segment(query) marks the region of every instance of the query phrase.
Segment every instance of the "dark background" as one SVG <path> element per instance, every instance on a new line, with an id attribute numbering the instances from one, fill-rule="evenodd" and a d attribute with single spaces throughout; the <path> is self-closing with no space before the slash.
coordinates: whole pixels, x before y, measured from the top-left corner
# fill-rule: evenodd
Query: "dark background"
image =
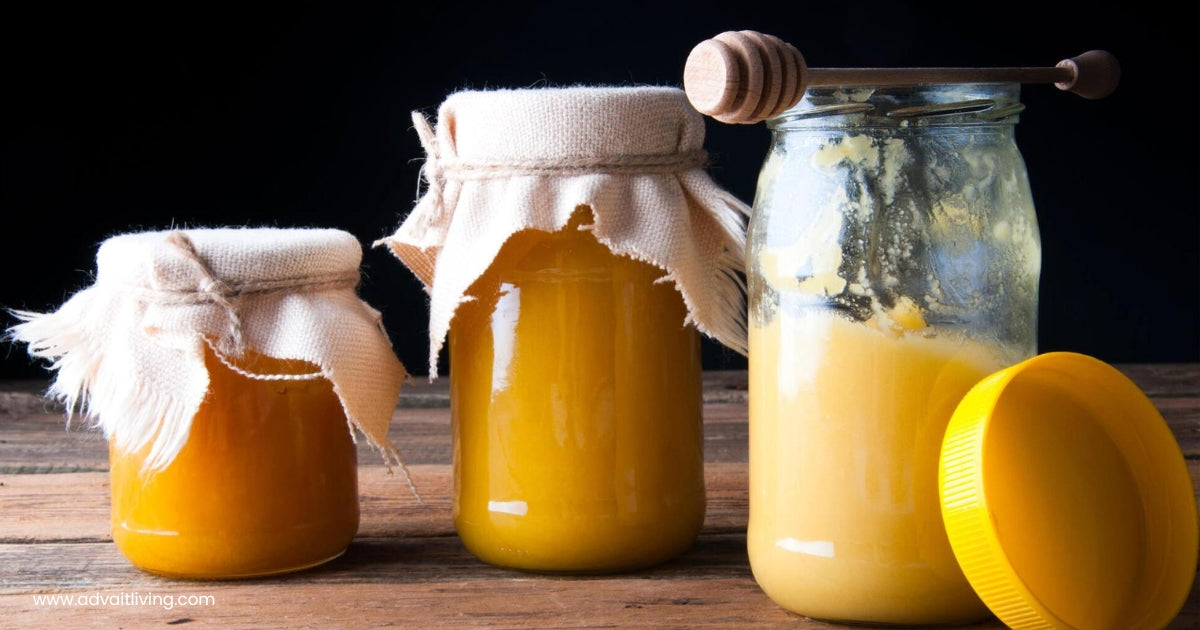
<path id="1" fill-rule="evenodd" d="M 1046 66 L 1090 48 L 1106 48 L 1123 63 L 1123 83 L 1108 100 L 1088 101 L 1045 85 L 1025 86 L 1017 140 L 1027 162 L 1044 243 L 1039 349 L 1081 351 L 1111 362 L 1200 361 L 1200 169 L 1198 11 L 1196 4 L 1168 12 L 1156 3 L 1093 4 L 919 3 L 891 2 L 725 2 L 471 3 L 297 2 L 284 6 L 199 3 L 121 4 L 6 3 L 0 14 L 3 52 L 0 199 L 6 245 L 0 249 L 0 307 L 47 311 L 90 283 L 96 247 L 107 236 L 134 230 L 227 225 L 339 227 L 356 235 L 365 247 L 361 296 L 383 312 L 399 357 L 416 374 L 426 366 L 427 300 L 414 276 L 387 252 L 369 244 L 392 231 L 414 203 L 422 153 L 409 118 L 414 108 L 433 116 L 444 97 L 455 90 L 580 84 L 681 85 L 683 63 L 693 45 L 724 30 L 752 29 L 772 33 L 796 45 L 811 66 Z M 728 126 L 709 120 L 707 143 L 715 179 L 749 204 L 770 137 L 764 125 Z M 4 343 L 0 377 L 40 377 L 47 373 L 18 346 Z M 705 368 L 742 368 L 744 359 L 709 342 L 705 349 Z"/>

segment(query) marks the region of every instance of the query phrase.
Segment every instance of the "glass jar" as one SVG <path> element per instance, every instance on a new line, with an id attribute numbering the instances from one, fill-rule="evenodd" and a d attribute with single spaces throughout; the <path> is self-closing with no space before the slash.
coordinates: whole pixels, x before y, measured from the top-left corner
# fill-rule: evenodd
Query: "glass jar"
<path id="1" fill-rule="evenodd" d="M 466 548 L 486 563 L 546 572 L 591 572 L 633 569 L 660 563 L 686 550 L 698 534 L 705 514 L 700 344 L 696 328 L 684 324 L 688 312 L 678 291 L 668 283 L 657 282 L 665 273 L 652 265 L 614 254 L 585 229 L 592 218 L 578 211 L 566 227 L 553 233 L 525 229 L 509 238 L 485 274 L 475 281 L 450 325 L 450 367 L 454 462 L 454 518 L 457 531 Z"/>
<path id="2" fill-rule="evenodd" d="M 500 566 L 540 572 L 606 572 L 636 569 L 662 562 L 688 549 L 700 531 L 705 512 L 700 333 L 745 352 L 744 266 L 746 207 L 705 174 L 704 120 L 678 88 L 647 86 L 576 86 L 570 87 L 455 92 L 439 106 L 436 128 L 418 111 L 412 116 L 425 153 L 422 171 L 428 187 L 393 235 L 380 240 L 419 278 L 429 294 L 430 376 L 436 376 L 444 340 L 448 337 L 454 461 L 454 519 L 460 539 L 479 559 Z"/>
<path id="3" fill-rule="evenodd" d="M 156 574 L 186 578 L 240 578 L 290 572 L 321 564 L 344 553 L 359 526 L 356 449 L 340 402 L 328 379 L 259 381 L 235 372 L 209 350 L 204 358 L 210 377 L 209 391 L 192 422 L 187 442 L 172 462 L 160 471 L 148 471 L 145 465 L 150 445 L 132 453 L 110 444 L 112 534 L 116 546 L 133 565 Z M 248 352 L 237 368 L 258 374 L 310 374 L 318 370 L 308 362 L 276 359 Z"/>
<path id="4" fill-rule="evenodd" d="M 960 399 L 980 378 L 1035 354 L 1040 240 L 1024 163 L 1013 139 L 1020 87 L 1014 83 L 871 88 L 812 87 L 798 106 L 769 122 L 773 140 L 761 172 L 748 234 L 750 479 L 748 553 L 756 581 L 773 600 L 790 611 L 819 619 L 880 624 L 960 623 L 983 618 L 989 614 L 964 577 L 947 540 L 938 497 L 938 460 L 945 426 Z"/>
<path id="5" fill-rule="evenodd" d="M 344 553 L 359 524 L 355 430 L 404 470 L 387 434 L 405 374 L 375 311 L 356 295 L 362 251 L 356 236 L 340 230 L 312 228 L 201 228 L 122 234 L 106 239 L 98 249 L 96 281 L 51 313 L 24 313 L 9 334 L 29 345 L 30 355 L 52 359 L 55 376 L 50 392 L 70 410 L 81 409 L 109 440 L 112 536 L 117 547 L 136 567 L 170 577 L 220 579 L 278 574 L 317 565 Z"/>

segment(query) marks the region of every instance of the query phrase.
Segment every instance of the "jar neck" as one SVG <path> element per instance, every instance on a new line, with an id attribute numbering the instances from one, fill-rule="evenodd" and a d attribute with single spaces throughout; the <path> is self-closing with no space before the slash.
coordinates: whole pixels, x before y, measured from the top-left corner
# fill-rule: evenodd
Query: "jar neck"
<path id="1" fill-rule="evenodd" d="M 981 127 L 1011 130 L 1024 106 L 1019 101 L 1020 84 L 1015 83 L 972 83 L 902 86 L 818 86 L 809 88 L 798 105 L 766 123 L 775 132 L 795 130 L 846 130 L 859 129 L 932 130 L 940 128 L 960 130 L 965 127 Z"/>

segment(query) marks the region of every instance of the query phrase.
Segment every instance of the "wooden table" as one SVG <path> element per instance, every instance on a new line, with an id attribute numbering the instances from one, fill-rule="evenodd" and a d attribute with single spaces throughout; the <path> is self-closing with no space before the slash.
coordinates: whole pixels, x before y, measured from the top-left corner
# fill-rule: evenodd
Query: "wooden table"
<path id="1" fill-rule="evenodd" d="M 78 427 L 65 432 L 62 412 L 37 396 L 43 383 L 5 383 L 0 390 L 0 627 L 22 628 L 207 626 L 272 628 L 345 627 L 612 627 L 839 628 L 785 612 L 770 601 L 755 584 L 746 558 L 747 446 L 745 372 L 713 372 L 705 375 L 706 470 L 709 504 L 704 530 L 689 553 L 651 570 L 601 577 L 551 577 L 494 568 L 475 560 L 456 539 L 451 516 L 450 432 L 445 382 L 409 386 L 394 417 L 391 436 L 401 448 L 427 505 L 417 505 L 398 475 L 387 476 L 376 454 L 362 446 L 359 454 L 362 520 L 359 534 L 344 556 L 321 567 L 283 577 L 233 582 L 188 582 L 159 578 L 130 567 L 110 541 L 106 444 L 97 433 Z M 1118 366 L 1150 395 L 1179 439 L 1195 483 L 1200 479 L 1200 364 Z M 1185 607 L 1169 628 L 1200 628 L 1200 585 L 1196 583 Z M 45 595 L 84 597 L 84 604 L 47 603 Z M 995 620 L 971 628 L 1004 628 Z"/>

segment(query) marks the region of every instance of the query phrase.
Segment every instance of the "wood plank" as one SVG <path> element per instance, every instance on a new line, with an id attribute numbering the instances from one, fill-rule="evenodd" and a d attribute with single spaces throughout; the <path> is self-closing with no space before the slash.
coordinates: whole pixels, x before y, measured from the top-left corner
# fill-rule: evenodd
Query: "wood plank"
<path id="1" fill-rule="evenodd" d="M 54 413 L 21 414 L 9 417 L 0 416 L 4 433 L 0 440 L 0 474 L 37 474 L 108 471 L 107 445 L 99 431 L 79 422 L 67 428 L 63 415 Z M 405 462 L 410 465 L 449 463 L 451 458 L 451 433 L 449 412 L 447 407 L 415 408 L 406 407 L 395 410 L 388 435 L 400 451 Z M 747 445 L 746 406 L 744 402 L 707 403 L 704 408 L 706 461 L 719 462 L 745 461 Z M 382 464 L 382 456 L 364 440 L 358 440 L 358 461 L 365 465 Z"/>
<path id="2" fill-rule="evenodd" d="M 94 552 L 77 561 L 70 576 L 92 576 L 85 584 L 57 586 L 38 591 L 5 588 L 0 603 L 3 619 L 15 627 L 41 627 L 50 620 L 69 627 L 102 617 L 107 625 L 194 622 L 204 624 L 278 628 L 342 626 L 351 618 L 357 628 L 400 624 L 421 627 L 529 627 L 532 619 L 538 627 L 787 627 L 809 629 L 843 627 L 814 621 L 784 611 L 763 595 L 742 563 L 729 561 L 744 547 L 744 539 L 732 534 L 702 538 L 694 549 L 677 560 L 648 571 L 610 576 L 548 576 L 524 573 L 484 565 L 470 557 L 453 538 L 356 541 L 346 555 L 315 570 L 283 578 L 234 582 L 191 582 L 166 580 L 129 568 L 109 545 L 38 545 L 19 558 L 11 558 L 0 549 L 0 568 L 14 561 L 28 569 L 38 560 L 48 561 L 62 554 L 65 547 L 85 547 Z M 160 597 L 156 605 L 94 606 L 40 605 L 35 596 L 47 594 L 117 597 Z M 211 596 L 211 604 L 166 609 L 162 597 Z M 1170 629 L 1196 628 L 1200 615 L 1191 605 L 1169 625 Z M 994 620 L 964 628 L 988 630 L 1005 627 Z M 1 585 L 22 574 L 6 568 Z"/>
<path id="3" fill-rule="evenodd" d="M 171 624 L 192 627 L 316 628 L 341 627 L 373 627 L 523 628 L 534 627 L 575 628 L 792 628 L 800 630 L 828 630 L 845 627 L 809 620 L 776 607 L 750 579 L 736 578 L 689 577 L 674 581 L 635 576 L 616 576 L 600 578 L 522 576 L 503 579 L 458 580 L 423 583 L 345 585 L 289 583 L 249 586 L 206 583 L 158 586 L 148 595 L 211 596 L 215 603 L 164 610 L 162 605 L 106 607 L 35 606 L 33 594 L 0 596 L 0 613 L 14 627 L 41 627 L 53 619 L 56 627 L 90 626 L 102 619 L 105 626 L 147 627 Z M 119 596 L 136 592 L 145 598 L 149 592 L 131 587 L 102 587 L 96 595 Z M 963 627 L 973 630 L 993 630 L 1005 627 L 996 621 Z"/>
<path id="4" fill-rule="evenodd" d="M 0 543 L 11 544 L 50 542 L 110 542 L 108 473 L 102 472 L 33 475 L 0 475 Z M 454 536 L 451 501 L 452 485 L 451 468 L 445 465 L 414 465 L 409 469 L 424 503 L 417 503 L 399 474 L 388 475 L 382 466 L 362 466 L 359 472 L 360 509 L 359 537 L 412 536 Z M 704 529 L 709 532 L 744 531 L 747 518 L 747 465 L 733 463 L 706 464 L 707 509 Z"/>
<path id="5" fill-rule="evenodd" d="M 323 584 L 420 583 L 462 580 L 525 579 L 536 575 L 492 566 L 479 561 L 464 548 L 456 536 L 357 537 L 341 557 L 315 568 L 288 576 L 229 582 L 246 586 L 271 584 L 281 580 Z M 88 543 L 35 543 L 20 545 L 0 545 L 0 593 L 34 593 L 103 588 L 119 588 L 148 590 L 187 581 L 159 577 L 132 567 L 112 544 Z M 622 574 L 657 579 L 733 577 L 752 579 L 747 561 L 744 532 L 702 534 L 693 548 L 676 559 L 652 569 Z"/>
<path id="6" fill-rule="evenodd" d="M 108 471 L 107 443 L 98 429 L 91 428 L 85 422 L 76 422 L 68 429 L 61 413 L 37 413 L 3 417 L 3 436 L 0 440 L 0 474 L 32 474 L 36 473 Z M 412 464 L 447 463 L 450 459 L 450 430 L 448 408 L 405 408 L 396 410 L 388 435 L 400 449 L 406 462 Z M 358 446 L 359 461 L 365 464 L 382 463 L 382 456 L 370 446 L 365 439 L 360 439 Z"/>
<path id="7" fill-rule="evenodd" d="M 1200 459 L 1200 397 L 1171 397 L 1152 399 L 1156 407 L 1160 412 L 1174 435 L 1184 456 L 1189 459 Z"/>
<path id="8" fill-rule="evenodd" d="M 505 625 L 506 596 L 518 596 L 508 588 L 519 588 L 522 603 L 532 613 L 572 624 L 543 609 L 547 595 L 568 578 L 539 576 L 488 566 L 474 559 L 453 534 L 449 508 L 449 469 L 444 466 L 414 467 L 414 477 L 423 489 L 442 488 L 439 496 L 427 495 L 425 506 L 417 506 L 403 487 L 377 467 L 364 473 L 363 526 L 345 556 L 313 570 L 279 578 L 227 583 L 183 582 L 155 577 L 131 567 L 107 539 L 107 512 L 103 502 L 103 473 L 8 476 L 1 490 L 22 490 L 33 499 L 59 506 L 59 511 L 28 519 L 2 522 L 2 527 L 25 527 L 26 539 L 0 546 L 0 595 L 0 608 L 12 607 L 13 619 L 45 614 L 47 608 L 35 606 L 30 595 L 38 593 L 207 593 L 210 586 L 250 605 L 255 598 L 238 599 L 257 592 L 264 598 L 279 585 L 328 586 L 313 597 L 322 604 L 308 609 L 318 619 L 327 612 L 326 603 L 362 597 L 363 586 L 384 585 L 435 607 L 462 605 L 442 599 L 447 584 L 485 605 L 473 610 L 484 616 L 459 619 Z M 584 600 L 595 589 L 602 603 L 613 581 L 640 580 L 647 590 L 662 588 L 659 582 L 675 583 L 675 597 L 710 606 L 708 611 L 678 618 L 687 625 L 724 625 L 706 620 L 721 619 L 738 626 L 766 621 L 804 628 L 827 627 L 784 613 L 763 597 L 754 583 L 745 554 L 745 467 L 733 464 L 709 465 L 710 505 L 704 531 L 692 549 L 675 560 L 645 571 L 601 578 L 578 578 L 589 587 L 578 592 L 570 588 L 561 596 L 568 608 L 589 610 L 589 615 L 609 614 Z M 62 499 L 40 499 L 37 484 L 70 485 L 83 476 L 93 480 L 91 508 L 86 519 L 63 505 Z M 1200 621 L 1200 580 L 1196 581 L 1183 612 L 1170 628 L 1195 628 Z M 106 610 L 106 619 L 146 620 L 147 607 Z M 250 623 L 246 610 L 218 614 L 212 621 Z M 726 601 L 707 589 L 719 582 L 721 594 L 732 589 L 748 597 Z M 635 612 L 614 617 L 595 616 L 590 618 L 619 620 L 619 626 L 639 625 Z M 626 604 L 655 607 L 655 600 L 630 599 L 618 588 Z M 94 537 L 84 541 L 68 536 L 89 527 Z M 1200 479 L 1200 460 L 1188 461 L 1193 480 Z M 71 542 L 41 542 L 53 537 L 56 526 Z M 432 624 L 452 623 L 453 619 L 437 616 L 421 622 Z M 5 502 L 0 514 L 12 515 L 17 507 Z M 278 619 L 290 620 L 289 612 L 281 611 Z M 23 509 L 37 515 L 37 504 Z M 42 533 L 32 537 L 29 528 Z"/>
<path id="9" fill-rule="evenodd" d="M 0 443 L 0 474 L 39 474 L 73 472 L 107 471 L 107 445 L 97 431 L 80 426 L 67 430 L 61 416 L 48 414 L 25 415 L 2 418 L 4 430 Z M 409 465 L 448 463 L 451 456 L 449 414 L 446 408 L 402 408 L 394 415 L 389 434 Z M 705 404 L 705 460 L 711 462 L 737 462 L 746 460 L 748 432 L 745 403 L 729 403 Z M 1154 398 L 1154 403 L 1175 435 L 1185 456 L 1200 459 L 1200 397 Z M 359 445 L 359 462 L 368 465 L 380 463 L 381 457 L 363 440 Z"/>
<path id="10" fill-rule="evenodd" d="M 1152 398 L 1200 396 L 1200 363 L 1175 363 L 1171 364 L 1114 364 Z M 46 379 L 0 381 L 0 417 L 40 413 L 61 414 L 63 410 L 57 403 L 42 397 L 49 383 Z M 705 403 L 746 402 L 748 385 L 746 370 L 710 370 L 703 373 L 703 395 Z M 431 382 L 425 377 L 413 377 L 403 387 L 398 405 L 401 408 L 436 408 L 449 406 L 449 378 L 443 377 Z"/>
<path id="11" fill-rule="evenodd" d="M 44 393 L 48 391 L 49 379 L 0 380 L 0 416 L 47 413 L 60 415 L 64 410 L 56 401 L 45 398 Z M 398 408 L 436 408 L 449 406 L 449 378 L 443 376 L 431 383 L 426 377 L 410 377 L 402 387 Z M 705 402 L 744 402 L 747 388 L 746 370 L 714 370 L 702 372 L 702 389 Z M 1171 378 L 1175 371 L 1167 369 L 1161 378 Z"/>
<path id="12" fill-rule="evenodd" d="M 0 473 L 7 474 L 107 471 L 106 443 L 96 430 L 78 420 L 68 431 L 63 413 L 42 398 L 32 381 L 0 383 L 0 422 L 5 429 L 0 440 Z M 414 465 L 450 462 L 450 437 L 447 378 L 430 384 L 422 378 L 405 387 L 400 406 L 395 412 L 389 434 L 407 463 Z M 1149 393 L 1178 439 L 1185 456 L 1200 457 L 1200 364 L 1122 365 L 1120 368 Z M 725 462 L 746 461 L 746 371 L 705 372 L 705 439 L 706 461 Z M 364 440 L 359 446 L 359 461 L 365 464 L 379 463 L 380 457 Z"/>
<path id="13" fill-rule="evenodd" d="M 1164 363 L 1160 364 L 1113 364 L 1143 389 L 1149 397 L 1200 396 L 1200 363 Z M 63 410 L 54 402 L 42 398 L 50 381 L 45 379 L 0 381 L 0 415 L 13 415 L 23 413 L 59 413 Z M 703 373 L 704 402 L 744 402 L 747 389 L 747 372 L 743 370 L 710 370 Z M 426 377 L 413 377 L 406 383 L 401 392 L 399 407 L 444 407 L 449 405 L 449 378 L 443 377 L 431 382 Z"/>
<path id="14" fill-rule="evenodd" d="M 1136 384 L 1151 398 L 1172 397 L 1200 397 L 1200 363 L 1159 363 L 1157 364 L 1118 364 L 1114 365 Z"/>

